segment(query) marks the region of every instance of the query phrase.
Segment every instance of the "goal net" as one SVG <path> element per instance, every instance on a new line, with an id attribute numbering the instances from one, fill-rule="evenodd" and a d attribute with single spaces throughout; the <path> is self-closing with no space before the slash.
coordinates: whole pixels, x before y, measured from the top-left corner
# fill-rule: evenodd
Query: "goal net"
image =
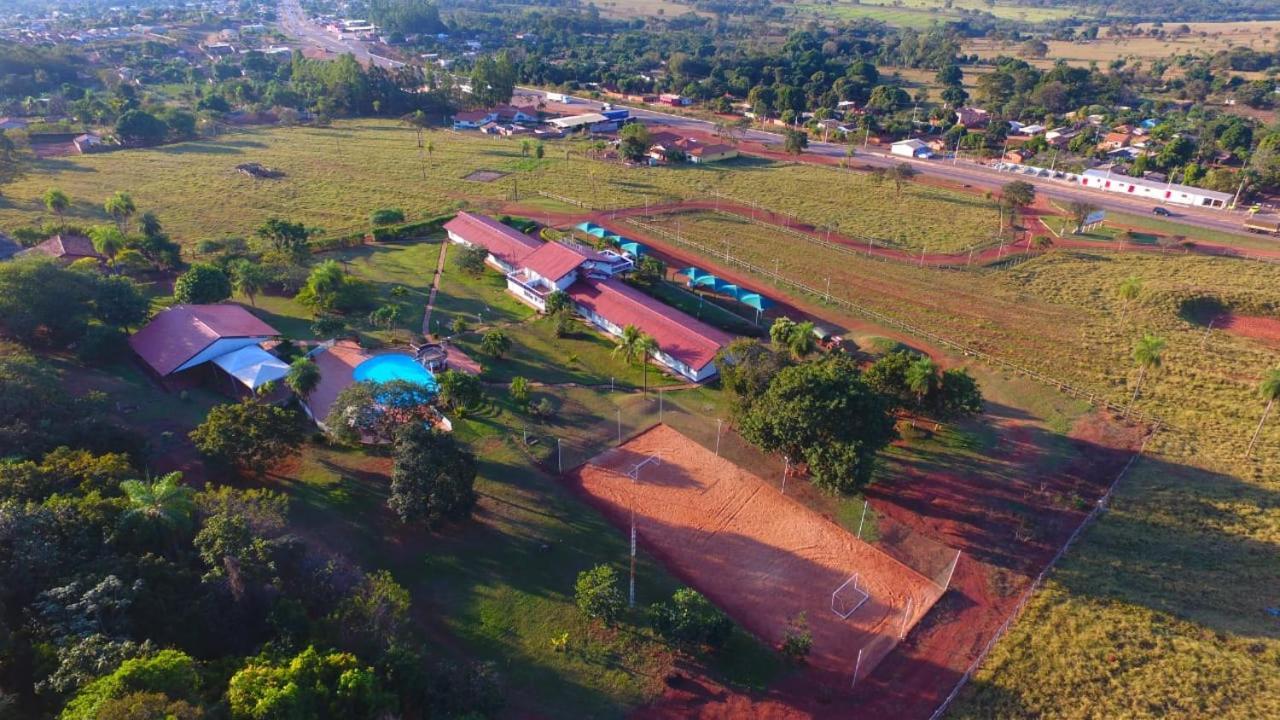
<path id="1" fill-rule="evenodd" d="M 847 619 L 869 599 L 869 595 L 860 585 L 860 575 L 855 573 L 837 588 L 833 592 L 831 598 L 831 610 L 843 619 Z"/>

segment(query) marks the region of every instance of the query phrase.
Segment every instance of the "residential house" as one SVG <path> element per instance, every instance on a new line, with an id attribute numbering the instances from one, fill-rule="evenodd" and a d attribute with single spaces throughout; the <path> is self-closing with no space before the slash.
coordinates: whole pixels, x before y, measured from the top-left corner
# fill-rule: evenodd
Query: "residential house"
<path id="1" fill-rule="evenodd" d="M 971 107 L 961 107 L 956 109 L 957 123 L 969 129 L 973 129 L 986 127 L 990 121 L 990 116 L 989 112 L 983 109 Z"/>
<path id="2" fill-rule="evenodd" d="M 454 114 L 452 118 L 453 130 L 477 129 L 481 128 L 488 124 L 493 123 L 496 119 L 496 114 L 491 111 L 485 110 L 475 110 L 473 111 L 461 111 Z"/>
<path id="3" fill-rule="evenodd" d="M 103 139 L 99 135 L 92 133 L 85 133 L 75 137 L 73 143 L 77 151 L 82 154 L 93 152 L 102 149 L 103 143 Z"/>
<path id="4" fill-rule="evenodd" d="M 232 380 L 232 395 L 254 393 L 265 384 L 282 380 L 288 372 L 288 365 L 264 349 L 263 344 L 279 336 L 279 332 L 239 305 L 218 304 L 214 305 L 176 305 L 159 313 L 145 326 L 128 338 L 129 345 L 150 372 L 167 387 L 184 387 L 215 377 Z"/>
<path id="5" fill-rule="evenodd" d="M 1161 183 L 1122 175 L 1113 175 L 1110 170 L 1092 169 L 1083 172 L 1080 176 L 1081 185 L 1108 192 L 1124 194 L 1135 197 L 1140 197 L 1160 202 L 1189 206 L 1219 209 L 1228 208 L 1235 198 L 1232 194 L 1213 191 L 1195 187 L 1165 182 Z"/>
<path id="6" fill-rule="evenodd" d="M 80 235 L 71 235 L 57 234 L 34 246 L 16 253 L 19 257 L 37 257 L 42 256 L 52 258 L 62 264 L 68 265 L 78 260 L 89 258 L 100 262 L 105 262 L 106 258 L 95 249 L 91 240 L 87 237 Z"/>
<path id="7" fill-rule="evenodd" d="M 1128 129 L 1120 130 L 1116 129 L 1106 134 L 1097 146 L 1099 150 L 1107 151 L 1111 151 L 1126 147 L 1130 145 L 1132 141 L 1132 136 Z"/>

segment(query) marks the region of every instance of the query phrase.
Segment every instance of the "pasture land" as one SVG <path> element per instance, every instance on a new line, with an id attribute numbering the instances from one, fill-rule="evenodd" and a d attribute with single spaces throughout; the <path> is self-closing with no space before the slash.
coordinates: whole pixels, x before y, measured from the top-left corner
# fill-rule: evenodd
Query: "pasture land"
<path id="1" fill-rule="evenodd" d="M 1101 396 L 1123 404 L 1132 399 L 1138 372 L 1129 356 L 1134 341 L 1148 331 L 1165 336 L 1169 346 L 1162 369 L 1142 387 L 1135 406 L 1158 414 L 1180 429 L 1198 428 L 1198 432 L 1177 434 L 1178 441 L 1224 459 L 1239 461 L 1262 409 L 1256 397 L 1256 381 L 1275 361 L 1270 349 L 1251 340 L 1211 331 L 1208 339 L 1194 308 L 1219 305 L 1240 313 L 1269 315 L 1280 312 L 1280 300 L 1273 291 L 1280 279 L 1280 266 L 1238 260 L 1197 256 L 1075 251 L 1054 252 L 1016 264 L 1010 269 L 931 270 L 866 258 L 855 248 L 831 249 L 712 212 L 658 216 L 655 226 L 702 244 L 704 257 L 721 260 L 727 249 L 732 258 L 821 287 L 831 277 L 831 294 L 958 341 L 1095 390 Z M 1280 425 L 1265 428 L 1261 441 L 1268 448 L 1247 465 L 1253 474 L 1280 467 Z M 1116 287 L 1131 274 L 1145 282 L 1141 297 L 1129 307 L 1116 295 Z M 757 287 L 770 293 L 769 281 L 761 277 Z M 642 228 L 628 224 L 634 234 L 643 237 Z"/>
<path id="2" fill-rule="evenodd" d="M 873 261 L 738 227 L 729 266 L 740 259 L 808 283 L 832 275 L 834 295 L 1093 388 L 1122 403 L 1132 399 L 1137 375 L 1128 351 L 1143 332 L 1155 332 L 1169 340 L 1162 367 L 1142 385 L 1136 406 L 1162 415 L 1177 428 L 1158 431 L 1119 490 L 1112 507 L 1070 553 L 1009 638 L 1002 642 L 954 711 L 960 717 L 1067 715 L 1083 696 L 1112 715 L 1193 717 L 1221 710 L 1229 717 L 1267 717 L 1280 701 L 1273 684 L 1280 643 L 1269 608 L 1280 577 L 1275 560 L 1280 539 L 1280 495 L 1274 479 L 1280 471 L 1280 422 L 1265 425 L 1253 458 L 1244 458 L 1245 447 L 1262 414 L 1255 383 L 1276 362 L 1273 347 L 1266 341 L 1208 327 L 1209 319 L 1225 309 L 1275 318 L 1280 311 L 1275 289 L 1280 269 L 1260 263 L 1210 257 L 1058 250 L 1004 269 L 938 271 Z M 723 265 L 724 228 L 702 226 L 686 217 L 681 221 L 684 237 L 709 242 L 701 252 L 681 244 L 680 251 L 700 254 L 711 270 Z M 1119 299 L 1115 287 L 1131 274 L 1143 279 L 1143 290 L 1132 304 Z M 769 279 L 737 266 L 738 275 L 755 278 L 767 292 Z M 821 297 L 804 297 L 805 302 L 820 308 Z M 671 218 L 659 218 L 659 225 L 672 230 Z M 1182 671 L 1204 665 L 1205 673 Z"/>
<path id="3" fill-rule="evenodd" d="M 1162 38 L 1148 37 L 1110 36 L 1104 29 L 1096 40 L 1084 42 L 1046 40 L 1050 50 L 1044 59 L 1029 59 L 1032 64 L 1047 69 L 1060 59 L 1077 66 L 1087 66 L 1093 62 L 1103 67 L 1115 60 L 1144 61 L 1149 64 L 1153 60 L 1180 55 L 1208 55 L 1234 47 L 1246 47 L 1260 51 L 1274 49 L 1280 42 L 1275 35 L 1280 29 L 1280 20 L 1230 23 L 1189 23 L 1190 34 Z M 1002 55 L 1018 57 L 1019 44 L 979 38 L 965 42 L 964 50 L 983 58 L 992 58 Z M 1172 31 L 1177 25 L 1166 23 L 1165 32 Z"/>
<path id="4" fill-rule="evenodd" d="M 949 4 L 939 0 L 862 0 L 858 2 L 846 2 L 839 0 L 803 0 L 795 5 L 797 12 L 835 20 L 871 19 L 902 27 L 925 28 L 932 24 L 956 21 L 972 13 L 987 13 L 1003 19 L 1027 22 L 1038 22 L 1072 16 L 1075 8 L 1032 7 L 1001 3 L 989 5 L 981 0 L 953 0 Z"/>
<path id="5" fill-rule="evenodd" d="M 898 195 L 891 183 L 877 184 L 870 176 L 823 166 L 746 158 L 714 166 L 635 168 L 585 159 L 582 141 L 549 142 L 544 159 L 521 156 L 520 142 L 442 131 L 425 133 L 433 152 L 418 151 L 415 132 L 390 121 L 362 120 L 336 123 L 332 128 L 271 128 L 156 148 L 35 161 L 26 174 L 6 186 L 0 202 L 0 230 L 54 220 L 39 200 L 48 187 L 60 187 L 74 200 L 65 220 L 86 223 L 109 222 L 101 203 L 116 190 L 130 191 L 140 209 L 155 211 L 174 238 L 188 245 L 207 238 L 248 235 L 270 216 L 299 220 L 330 234 L 367 229 L 371 210 L 397 206 L 416 219 L 464 207 L 493 211 L 514 196 L 537 200 L 548 213 L 562 213 L 576 208 L 535 195 L 544 191 L 585 201 L 597 207 L 630 207 L 704 196 L 710 188 L 741 198 L 768 198 L 773 209 L 800 214 L 809 221 L 853 234 L 871 235 L 904 247 L 964 247 L 989 237 L 994 216 L 979 197 L 919 184 L 907 184 Z M 234 171 L 235 164 L 257 162 L 285 173 L 276 180 L 252 179 Z M 470 182 L 462 179 L 479 169 L 509 173 L 495 182 Z"/>

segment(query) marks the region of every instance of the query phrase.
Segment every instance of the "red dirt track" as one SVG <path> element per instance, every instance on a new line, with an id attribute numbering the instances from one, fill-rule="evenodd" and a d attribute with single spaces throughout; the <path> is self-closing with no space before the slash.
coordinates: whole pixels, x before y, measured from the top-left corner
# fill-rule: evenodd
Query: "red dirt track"
<path id="1" fill-rule="evenodd" d="M 1259 316 L 1251 316 L 1228 314 L 1216 323 L 1215 327 L 1231 334 L 1252 339 L 1269 346 L 1280 348 L 1280 318 Z"/>
<path id="2" fill-rule="evenodd" d="M 915 625 L 941 595 L 941 589 L 931 581 L 790 498 L 758 478 L 665 425 L 658 425 L 623 444 L 599 455 L 570 475 L 576 489 L 624 530 L 629 525 L 630 507 L 634 507 L 639 540 L 675 574 L 701 592 L 754 634 L 775 646 L 782 642 L 788 621 L 803 612 L 814 641 L 808 660 L 812 677 L 835 692 L 849 686 L 860 648 L 864 652 L 859 677 L 864 677 L 897 645 L 899 634 Z M 831 610 L 831 593 L 855 573 L 869 598 L 845 620 Z M 662 463 L 644 465 L 635 484 L 627 474 L 636 464 L 656 455 Z"/>

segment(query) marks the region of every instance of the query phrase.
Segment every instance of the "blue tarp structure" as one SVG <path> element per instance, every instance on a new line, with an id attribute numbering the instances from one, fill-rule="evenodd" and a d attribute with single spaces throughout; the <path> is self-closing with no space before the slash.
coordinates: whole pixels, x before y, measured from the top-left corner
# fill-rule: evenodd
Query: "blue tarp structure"
<path id="1" fill-rule="evenodd" d="M 704 274 L 696 280 L 692 281 L 689 283 L 691 287 L 709 287 L 714 290 L 720 281 L 720 279 L 713 275 L 709 274 Z"/>
<path id="2" fill-rule="evenodd" d="M 757 311 L 757 322 L 762 312 L 775 304 L 772 300 L 763 295 L 738 286 L 721 279 L 709 272 L 696 267 L 691 266 L 678 271 L 687 278 L 689 288 L 695 288 L 699 287 L 708 288 L 714 292 L 733 298 Z"/>
<path id="3" fill-rule="evenodd" d="M 617 234 L 609 233 L 602 238 L 609 243 L 616 246 L 627 241 L 627 239 Z"/>
<path id="4" fill-rule="evenodd" d="M 766 297 L 757 293 L 751 293 L 747 292 L 739 296 L 739 301 L 759 311 L 763 311 L 773 305 L 773 302 Z"/>
<path id="5" fill-rule="evenodd" d="M 586 232 L 590 232 L 594 229 L 600 227 L 590 222 L 582 222 L 576 226 L 576 229 Z"/>
<path id="6" fill-rule="evenodd" d="M 590 234 L 598 238 L 603 239 L 608 233 L 604 228 L 600 227 L 595 227 L 586 231 Z"/>
<path id="7" fill-rule="evenodd" d="M 619 246 L 623 252 L 636 258 L 640 257 L 644 252 L 646 248 L 638 242 L 631 241 L 621 242 Z"/>

